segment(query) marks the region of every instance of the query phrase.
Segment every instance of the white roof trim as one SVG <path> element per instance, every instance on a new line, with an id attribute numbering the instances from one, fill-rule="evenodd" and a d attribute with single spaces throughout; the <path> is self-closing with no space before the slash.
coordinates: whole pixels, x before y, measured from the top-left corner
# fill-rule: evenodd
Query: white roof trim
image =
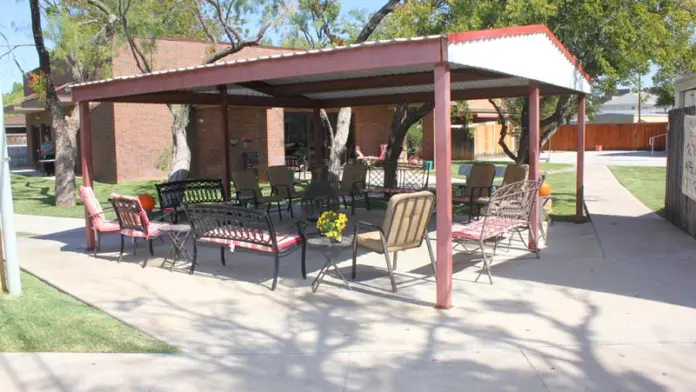
<path id="1" fill-rule="evenodd" d="M 449 62 L 465 66 L 474 67 L 524 78 L 582 93 L 591 93 L 592 87 L 581 71 L 572 63 L 546 33 L 539 33 L 489 38 L 459 42 L 453 42 L 448 45 L 448 58 Z"/>

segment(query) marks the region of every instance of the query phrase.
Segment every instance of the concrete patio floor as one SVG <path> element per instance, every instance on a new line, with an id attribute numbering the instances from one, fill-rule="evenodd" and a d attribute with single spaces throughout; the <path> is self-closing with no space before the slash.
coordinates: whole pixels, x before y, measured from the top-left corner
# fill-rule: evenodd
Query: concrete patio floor
<path id="1" fill-rule="evenodd" d="M 242 251 L 227 255 L 228 266 L 220 266 L 218 248 L 207 248 L 200 257 L 201 265 L 195 275 L 159 268 L 162 258 L 154 258 L 145 270 L 136 265 L 145 250 L 141 243 L 138 256 L 116 263 L 118 236 L 105 237 L 102 254 L 95 258 L 82 252 L 83 232 L 77 229 L 18 239 L 23 268 L 75 296 L 144 331 L 183 350 L 183 355 L 97 354 L 0 354 L 0 384 L 12 390 L 206 390 L 399 391 L 502 390 L 506 391 L 619 390 L 635 391 L 692 390 L 696 371 L 696 303 L 694 254 L 696 242 L 675 228 L 635 208 L 623 216 L 620 209 L 598 210 L 609 198 L 601 192 L 615 192 L 608 176 L 605 184 L 588 185 L 588 208 L 599 215 L 591 224 L 558 223 L 550 231 L 549 246 L 538 260 L 513 243 L 513 251 L 501 253 L 493 269 L 495 283 L 491 286 L 484 277 L 474 284 L 477 271 L 469 256 L 455 255 L 454 308 L 446 311 L 434 309 L 435 287 L 425 247 L 400 254 L 397 275 L 399 293 L 391 293 L 383 256 L 361 252 L 357 277 L 351 292 L 332 276 L 313 294 L 308 286 L 323 262 L 322 256 L 308 250 L 308 281 L 300 278 L 300 251 L 281 259 L 280 280 L 276 291 L 271 293 L 272 258 Z M 339 265 L 346 276 L 350 273 L 350 251 L 344 252 Z M 380 213 L 360 211 L 360 220 L 381 221 Z M 169 246 L 157 243 L 155 254 L 161 257 Z M 652 241 L 655 230 L 660 230 L 659 240 Z"/>

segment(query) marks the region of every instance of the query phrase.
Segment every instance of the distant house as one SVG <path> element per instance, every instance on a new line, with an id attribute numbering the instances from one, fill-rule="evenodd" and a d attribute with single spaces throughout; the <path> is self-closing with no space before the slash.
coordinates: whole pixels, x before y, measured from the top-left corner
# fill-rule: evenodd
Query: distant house
<path id="1" fill-rule="evenodd" d="M 642 100 L 639 111 L 638 103 L 639 98 L 637 93 L 632 92 L 628 92 L 619 96 L 614 96 L 613 98 L 599 106 L 595 115 L 595 123 L 615 123 L 624 124 L 629 123 L 664 122 L 668 122 L 668 115 L 667 110 L 656 106 L 656 97 L 646 92 L 641 93 Z"/>
<path id="2" fill-rule="evenodd" d="M 675 96 L 675 108 L 692 106 L 696 106 L 696 73 L 692 73 L 690 74 L 682 75 L 675 80 L 675 86 L 674 90 Z"/>
<path id="3" fill-rule="evenodd" d="M 24 116 L 18 115 L 20 116 L 11 116 L 4 119 L 4 124 L 8 149 L 8 153 L 10 158 L 10 168 L 20 168 L 28 166 L 28 156 L 26 125 Z"/>

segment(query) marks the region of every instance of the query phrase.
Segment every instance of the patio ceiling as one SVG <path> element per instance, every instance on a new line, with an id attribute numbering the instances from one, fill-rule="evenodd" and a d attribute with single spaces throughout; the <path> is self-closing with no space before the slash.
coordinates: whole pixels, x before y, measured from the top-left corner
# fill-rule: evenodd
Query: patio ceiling
<path id="1" fill-rule="evenodd" d="M 530 80 L 537 82 L 543 95 L 591 93 L 591 82 L 576 61 L 545 26 L 535 25 L 455 34 L 369 42 L 364 44 L 262 57 L 120 77 L 72 86 L 72 101 L 97 101 L 217 105 L 221 103 L 218 86 L 227 86 L 227 104 L 245 106 L 323 108 L 432 101 L 434 97 L 433 70 L 437 64 L 448 63 L 451 70 L 451 94 L 453 100 L 528 96 Z"/>

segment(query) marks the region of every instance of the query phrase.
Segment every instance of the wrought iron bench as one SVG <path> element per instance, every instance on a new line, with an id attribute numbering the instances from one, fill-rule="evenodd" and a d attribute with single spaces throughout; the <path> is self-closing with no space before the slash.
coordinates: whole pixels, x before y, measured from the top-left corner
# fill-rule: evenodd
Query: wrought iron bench
<path id="1" fill-rule="evenodd" d="M 197 264 L 197 244 L 206 243 L 220 246 L 221 265 L 226 265 L 225 248 L 240 248 L 273 254 L 275 260 L 274 275 L 271 290 L 275 290 L 279 271 L 279 258 L 300 246 L 302 250 L 301 268 L 302 276 L 306 280 L 306 269 L 305 265 L 306 245 L 304 234 L 300 231 L 296 234 L 276 234 L 271 218 L 265 212 L 227 204 L 191 204 L 185 203 L 184 207 L 190 223 L 194 237 L 193 260 L 190 270 L 192 274 Z"/>
<path id="2" fill-rule="evenodd" d="M 201 203 L 210 203 L 226 201 L 222 179 L 192 179 L 179 181 L 161 183 L 155 185 L 158 195 L 160 209 L 163 215 L 171 217 L 173 223 L 178 223 L 178 215 L 182 210 L 184 203 L 190 204 Z"/>
<path id="3" fill-rule="evenodd" d="M 369 167 L 367 178 L 367 187 L 366 191 L 369 193 L 380 193 L 387 195 L 418 192 L 427 189 L 429 178 L 429 169 L 421 166 L 395 165 L 385 165 Z M 390 172 L 395 174 L 392 178 L 388 178 Z"/>

